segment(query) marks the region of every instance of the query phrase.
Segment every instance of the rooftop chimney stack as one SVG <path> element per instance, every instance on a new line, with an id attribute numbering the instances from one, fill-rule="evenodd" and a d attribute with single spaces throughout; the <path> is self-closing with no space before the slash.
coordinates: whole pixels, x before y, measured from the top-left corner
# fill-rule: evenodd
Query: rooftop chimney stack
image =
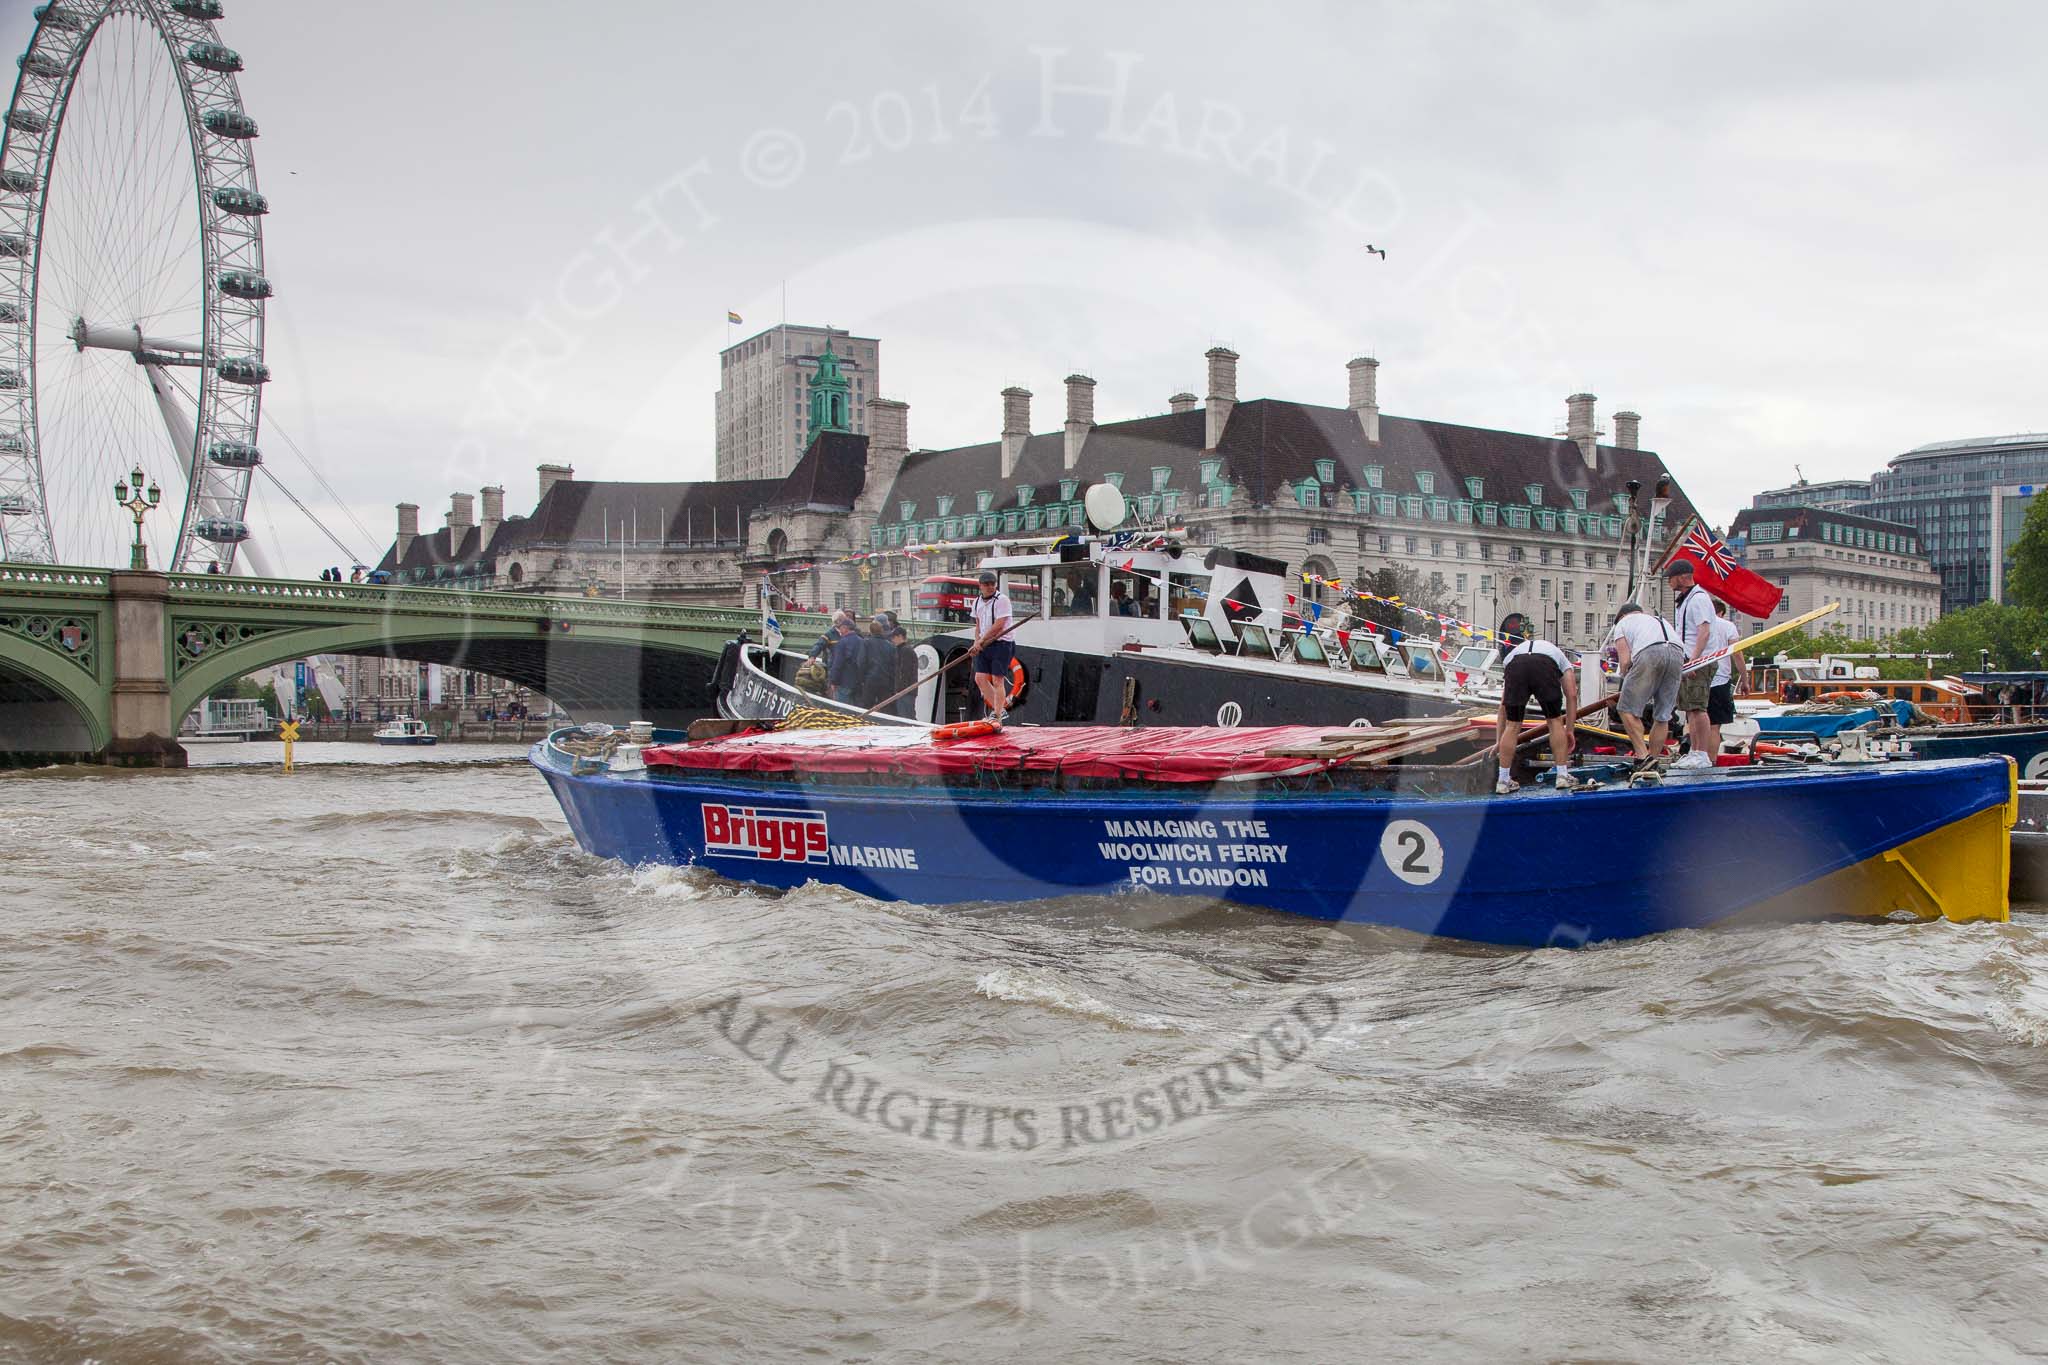
<path id="1" fill-rule="evenodd" d="M 1348 361 L 1349 391 L 1348 406 L 1357 416 L 1366 440 L 1377 444 L 1380 439 L 1376 381 L 1378 363 L 1375 357 L 1361 356 Z"/>
<path id="2" fill-rule="evenodd" d="M 862 490 L 856 505 L 858 511 L 869 517 L 877 516 L 908 452 L 908 404 L 898 400 L 871 397 L 866 403 L 868 436 L 866 465 Z"/>
<path id="3" fill-rule="evenodd" d="M 1639 448 L 1639 427 L 1641 419 L 1639 414 L 1632 411 L 1622 410 L 1614 414 L 1614 437 L 1613 444 L 1618 448 L 1634 450 Z"/>
<path id="4" fill-rule="evenodd" d="M 1076 372 L 1066 377 L 1067 408 L 1065 425 L 1064 468 L 1070 471 L 1076 467 L 1089 432 L 1095 424 L 1094 401 L 1095 379 Z"/>
<path id="5" fill-rule="evenodd" d="M 488 486 L 481 489 L 482 511 L 480 544 L 486 549 L 504 519 L 504 489 L 500 486 Z"/>
<path id="6" fill-rule="evenodd" d="M 1008 480 L 1017 468 L 1026 441 L 1030 433 L 1030 401 L 1033 395 L 1029 390 L 1015 386 L 1002 389 L 1003 417 L 1001 436 L 1001 477 Z"/>
<path id="7" fill-rule="evenodd" d="M 475 525 L 474 512 L 474 496 L 468 493 L 459 492 L 451 494 L 449 511 L 447 515 L 447 525 L 451 532 L 463 531 Z M 453 536 L 452 540 L 459 540 L 460 536 Z"/>
<path id="8" fill-rule="evenodd" d="M 538 481 L 538 498 L 544 499 L 552 486 L 557 482 L 574 478 L 574 467 L 557 464 L 542 464 L 537 467 Z"/>
<path id="9" fill-rule="evenodd" d="M 1205 352 L 1208 363 L 1208 395 L 1206 405 L 1205 449 L 1213 451 L 1218 447 L 1237 399 L 1237 363 L 1240 358 L 1237 352 L 1218 345 Z"/>
<path id="10" fill-rule="evenodd" d="M 1578 445 L 1585 463 L 1589 469 L 1597 467 L 1597 436 L 1595 412 L 1596 396 L 1582 392 L 1567 397 L 1567 438 Z"/>
<path id="11" fill-rule="evenodd" d="M 394 548 L 394 558 L 396 562 L 402 562 L 411 544 L 418 537 L 418 505 L 409 503 L 396 504 L 397 524 Z"/>
<path id="12" fill-rule="evenodd" d="M 1177 414 L 1189 411 L 1198 406 L 1201 401 L 1192 392 L 1182 391 L 1171 396 L 1169 400 L 1170 412 Z"/>
<path id="13" fill-rule="evenodd" d="M 898 400 L 875 398 L 867 401 L 869 444 L 871 451 L 882 450 L 904 453 L 908 452 L 907 425 L 908 404 Z"/>

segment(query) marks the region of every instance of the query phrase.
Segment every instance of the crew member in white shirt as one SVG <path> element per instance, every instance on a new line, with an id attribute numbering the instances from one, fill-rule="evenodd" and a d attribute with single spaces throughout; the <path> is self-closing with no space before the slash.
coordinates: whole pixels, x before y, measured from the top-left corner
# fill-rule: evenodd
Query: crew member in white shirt
<path id="1" fill-rule="evenodd" d="M 1000 587 L 995 572 L 984 570 L 978 577 L 978 596 L 970 603 L 977 635 L 969 650 L 974 659 L 973 669 L 974 679 L 990 718 L 1000 724 L 1005 719 L 1011 681 L 1011 664 L 1015 656 L 1014 645 L 1006 636 L 1011 626 L 1013 611 L 1010 598 Z"/>
<path id="2" fill-rule="evenodd" d="M 1670 623 L 1631 602 L 1621 606 L 1611 636 L 1622 678 L 1618 707 L 1638 763 L 1663 754 L 1668 737 L 1669 723 L 1677 702 L 1685 658 Z M 1646 741 L 1643 715 L 1647 707 L 1653 711 Z"/>
<path id="3" fill-rule="evenodd" d="M 1674 597 L 1673 620 L 1674 635 L 1683 648 L 1687 663 L 1699 658 L 1710 649 L 1706 642 L 1714 616 L 1712 596 L 1697 584 L 1692 561 L 1680 557 L 1665 568 L 1665 578 Z M 1705 756 L 1699 760 L 1690 760 L 1686 763 L 1711 763 L 1715 750 L 1710 743 L 1710 726 L 1707 713 L 1712 670 L 1700 669 L 1684 673 L 1677 701 L 1677 710 L 1684 714 L 1685 731 L 1693 752 Z"/>
<path id="4" fill-rule="evenodd" d="M 1576 717 L 1578 707 L 1577 674 L 1568 656 L 1555 643 L 1532 636 L 1525 619 L 1517 615 L 1502 623 L 1500 644 L 1506 650 L 1503 695 L 1497 718 L 1497 793 L 1506 796 L 1519 788 L 1511 772 L 1528 702 L 1535 699 L 1547 724 L 1555 766 L 1557 790 L 1570 791 L 1577 785 L 1568 770 L 1573 738 L 1570 720 Z"/>
<path id="5" fill-rule="evenodd" d="M 1720 659 L 1713 672 L 1706 712 L 1709 728 L 1709 756 L 1718 756 L 1721 750 L 1722 727 L 1736 718 L 1734 696 L 1738 680 L 1746 682 L 1747 664 L 1739 649 Z M 1732 646 L 1739 636 L 1739 628 L 1728 618 L 1726 605 L 1717 599 L 1714 603 L 1716 615 L 1709 623 L 1708 652 L 1715 652 Z"/>

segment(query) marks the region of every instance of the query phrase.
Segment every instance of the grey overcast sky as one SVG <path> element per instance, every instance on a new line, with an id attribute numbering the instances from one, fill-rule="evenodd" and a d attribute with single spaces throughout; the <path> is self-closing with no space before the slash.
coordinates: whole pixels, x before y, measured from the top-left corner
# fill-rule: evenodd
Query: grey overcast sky
<path id="1" fill-rule="evenodd" d="M 531 506 L 536 463 L 567 461 L 585 478 L 709 478 L 718 353 L 732 308 L 751 331 L 786 315 L 882 337 L 884 394 L 908 400 L 914 446 L 994 439 L 1005 384 L 1035 390 L 1034 427 L 1057 427 L 1067 372 L 1096 376 L 1100 421 L 1160 411 L 1176 389 L 1203 390 L 1203 350 L 1221 341 L 1242 353 L 1240 394 L 1342 403 L 1348 357 L 1376 353 L 1387 412 L 1548 433 L 1577 389 L 1643 413 L 1643 437 L 1716 520 L 1792 476 L 1864 476 L 1919 442 L 2048 427 L 2043 358 L 2047 7 L 2036 4 L 776 4 L 229 1 L 221 36 L 245 56 L 274 280 L 266 415 L 315 457 L 383 548 L 400 499 L 437 526 L 451 490 L 504 482 L 513 511 Z M 337 557 L 288 507 L 262 510 L 299 572 Z M 18 41 L 26 42 L 29 4 L 6 0 Z"/>

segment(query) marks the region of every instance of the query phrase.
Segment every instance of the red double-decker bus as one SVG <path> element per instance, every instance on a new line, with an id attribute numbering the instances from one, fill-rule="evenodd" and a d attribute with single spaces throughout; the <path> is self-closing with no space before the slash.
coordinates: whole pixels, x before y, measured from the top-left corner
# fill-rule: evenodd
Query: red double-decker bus
<path id="1" fill-rule="evenodd" d="M 972 622 L 970 602 L 979 594 L 978 578 L 967 576 L 934 575 L 924 580 L 916 591 L 914 601 L 914 620 L 959 624 Z M 1014 608 L 1020 615 L 1029 615 L 1037 609 L 1039 592 L 1036 582 L 1021 575 L 1009 575 L 1010 581 L 1004 585 Z"/>

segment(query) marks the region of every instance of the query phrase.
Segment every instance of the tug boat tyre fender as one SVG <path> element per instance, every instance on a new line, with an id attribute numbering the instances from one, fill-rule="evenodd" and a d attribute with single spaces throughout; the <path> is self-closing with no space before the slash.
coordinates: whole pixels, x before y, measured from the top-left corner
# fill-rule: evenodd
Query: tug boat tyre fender
<path id="1" fill-rule="evenodd" d="M 949 724 L 935 727 L 931 733 L 932 741 L 940 743 L 983 736 L 995 733 L 1001 728 L 993 719 L 985 718 L 976 720 Z"/>

